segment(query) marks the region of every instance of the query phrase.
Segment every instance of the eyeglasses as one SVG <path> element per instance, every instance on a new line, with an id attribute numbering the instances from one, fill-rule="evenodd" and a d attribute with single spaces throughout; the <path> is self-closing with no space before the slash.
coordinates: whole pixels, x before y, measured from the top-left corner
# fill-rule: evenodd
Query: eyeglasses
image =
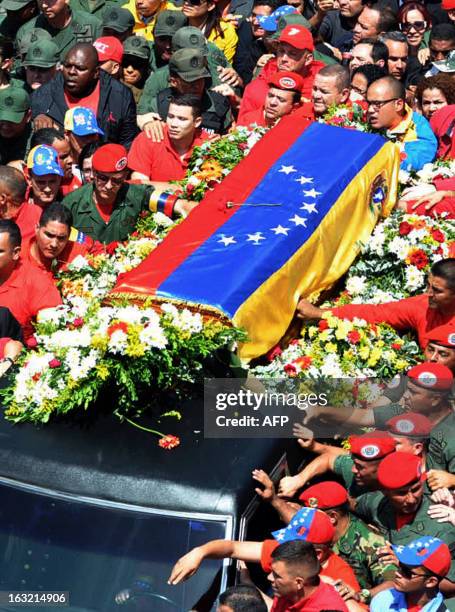
<path id="1" fill-rule="evenodd" d="M 126 178 L 122 177 L 113 177 L 109 175 L 96 172 L 94 174 L 95 179 L 101 183 L 106 184 L 110 181 L 113 186 L 119 186 L 123 184 Z"/>
<path id="2" fill-rule="evenodd" d="M 424 31 L 427 27 L 427 22 L 425 21 L 417 21 L 413 22 L 407 22 L 401 23 L 399 24 L 400 30 L 404 32 L 409 32 L 413 27 L 417 32 L 421 31 Z"/>
<path id="3" fill-rule="evenodd" d="M 378 110 L 379 110 L 387 104 L 391 102 L 400 99 L 396 97 L 387 100 L 375 101 L 366 100 L 367 104 L 368 104 L 369 108 L 374 108 Z"/>
<path id="4" fill-rule="evenodd" d="M 412 579 L 416 577 L 421 577 L 419 578 L 425 577 L 423 578 L 428 577 L 428 573 L 418 573 L 412 570 L 410 567 L 399 564 L 399 568 L 398 569 L 399 573 L 403 576 L 403 578 L 411 580 Z"/>

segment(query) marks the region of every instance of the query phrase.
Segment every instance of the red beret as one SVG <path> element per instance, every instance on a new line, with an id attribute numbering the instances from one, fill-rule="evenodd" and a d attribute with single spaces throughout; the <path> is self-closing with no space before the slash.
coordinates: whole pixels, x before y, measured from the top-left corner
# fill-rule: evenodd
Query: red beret
<path id="1" fill-rule="evenodd" d="M 310 31 L 302 25 L 298 24 L 286 26 L 282 31 L 279 38 L 279 42 L 284 42 L 300 50 L 305 50 L 313 51 L 314 47 L 313 38 Z"/>
<path id="2" fill-rule="evenodd" d="M 101 172 L 113 173 L 123 171 L 127 166 L 127 151 L 125 147 L 119 144 L 106 144 L 97 149 L 94 154 L 92 160 L 92 166 L 94 170 Z"/>
<path id="3" fill-rule="evenodd" d="M 388 489 L 399 489 L 416 481 L 422 479 L 422 460 L 420 456 L 405 452 L 393 452 L 383 459 L 380 464 L 378 470 L 378 480 L 381 487 Z"/>
<path id="4" fill-rule="evenodd" d="M 274 73 L 268 82 L 269 86 L 272 86 L 284 90 L 288 90 L 302 92 L 304 84 L 303 78 L 297 73 L 290 71 L 279 71 Z"/>
<path id="5" fill-rule="evenodd" d="M 332 508 L 340 506 L 347 502 L 348 498 L 347 490 L 341 485 L 334 481 L 325 481 L 309 487 L 301 494 L 299 498 L 305 506 L 323 509 Z"/>
<path id="6" fill-rule="evenodd" d="M 445 325 L 446 326 L 441 326 L 434 329 L 429 333 L 429 342 L 430 342 L 450 348 L 455 349 L 455 329 L 453 326 Z M 454 10 L 455 8 L 455 0 L 454 1 Z"/>
<path id="7" fill-rule="evenodd" d="M 350 454 L 363 460 L 378 460 L 395 451 L 396 444 L 395 442 L 388 432 L 377 430 L 375 431 L 357 436 L 350 436 L 349 440 L 350 444 Z"/>
<path id="8" fill-rule="evenodd" d="M 442 8 L 447 11 L 455 9 L 455 0 L 442 0 Z"/>
<path id="9" fill-rule="evenodd" d="M 451 371 L 448 367 L 438 363 L 429 362 L 425 362 L 412 367 L 407 373 L 408 378 L 413 384 L 430 390 L 439 391 L 447 391 L 451 389 L 453 385 L 453 375 Z"/>
<path id="10" fill-rule="evenodd" d="M 433 425 L 427 417 L 418 413 L 409 412 L 404 414 L 396 416 L 388 420 L 386 424 L 389 432 L 393 435 L 405 437 L 429 437 Z"/>

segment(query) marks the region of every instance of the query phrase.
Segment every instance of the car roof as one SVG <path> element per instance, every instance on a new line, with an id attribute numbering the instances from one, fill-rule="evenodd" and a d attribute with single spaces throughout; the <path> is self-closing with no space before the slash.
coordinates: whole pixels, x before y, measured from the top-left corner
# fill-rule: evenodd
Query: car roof
<path id="1" fill-rule="evenodd" d="M 289 441 L 269 439 L 204 439 L 202 401 L 187 401 L 182 408 L 182 419 L 163 418 L 161 424 L 142 418 L 139 423 L 181 437 L 181 445 L 171 451 L 158 447 L 158 438 L 119 421 L 111 414 L 90 414 L 90 409 L 82 418 L 50 423 L 39 426 L 28 424 L 14 425 L 0 418 L 0 477 L 60 492 L 177 512 L 238 516 L 254 496 L 255 485 L 250 474 L 255 467 L 271 471 L 282 458 Z"/>

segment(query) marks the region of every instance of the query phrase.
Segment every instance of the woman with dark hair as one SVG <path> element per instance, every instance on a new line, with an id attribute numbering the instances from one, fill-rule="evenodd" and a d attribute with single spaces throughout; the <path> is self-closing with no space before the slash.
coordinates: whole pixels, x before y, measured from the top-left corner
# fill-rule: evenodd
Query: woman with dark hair
<path id="1" fill-rule="evenodd" d="M 417 110 L 429 121 L 437 110 L 447 106 L 455 104 L 455 82 L 449 74 L 440 73 L 436 75 L 423 79 L 418 82 L 415 95 L 417 103 Z"/>
<path id="2" fill-rule="evenodd" d="M 408 2 L 403 5 L 398 13 L 399 28 L 405 35 L 407 39 L 409 47 L 409 56 L 417 56 L 422 65 L 429 59 L 427 54 L 424 58 L 422 54 L 418 55 L 420 50 L 428 49 L 430 32 L 432 24 L 430 14 L 424 5 L 418 2 Z"/>
<path id="3" fill-rule="evenodd" d="M 228 61 L 232 62 L 237 47 L 238 37 L 234 26 L 228 21 L 222 18 L 220 10 L 216 3 L 212 0 L 184 0 L 183 5 L 182 12 L 188 19 L 189 25 L 200 29 L 208 40 L 214 43 L 225 55 Z"/>

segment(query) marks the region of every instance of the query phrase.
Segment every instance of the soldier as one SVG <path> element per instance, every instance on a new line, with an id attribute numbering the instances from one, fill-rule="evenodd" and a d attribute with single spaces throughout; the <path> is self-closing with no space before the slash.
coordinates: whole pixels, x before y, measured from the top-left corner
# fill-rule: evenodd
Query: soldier
<path id="1" fill-rule="evenodd" d="M 377 431 L 368 434 L 350 437 L 350 452 L 330 446 L 318 457 L 311 462 L 296 476 L 283 478 L 280 482 L 279 489 L 279 495 L 283 497 L 291 497 L 300 488 L 313 478 L 324 474 L 328 471 L 332 471 L 342 478 L 350 496 L 355 497 L 366 491 L 377 489 L 377 470 L 381 459 L 395 450 L 395 443 L 393 439 L 387 432 Z"/>
<path id="2" fill-rule="evenodd" d="M 386 542 L 383 536 L 373 531 L 360 519 L 349 511 L 348 494 L 347 490 L 335 481 L 325 481 L 310 487 L 303 492 L 299 498 L 305 506 L 320 508 L 329 516 L 335 529 L 333 551 L 348 563 L 355 573 L 361 589 L 356 599 L 367 604 L 373 596 L 385 587 L 384 583 L 393 580 L 396 569 L 395 564 L 383 564 L 378 557 L 378 550 L 385 546 Z"/>
<path id="3" fill-rule="evenodd" d="M 51 80 L 55 76 L 58 60 L 59 62 L 58 47 L 54 42 L 44 39 L 31 44 L 28 50 L 23 63 L 25 67 L 25 74 L 27 87 L 30 93 L 32 92 Z"/>
<path id="4" fill-rule="evenodd" d="M 381 488 L 381 492 L 367 493 L 359 497 L 356 502 L 355 511 L 365 522 L 375 524 L 392 545 L 407 545 L 418 536 L 427 535 L 440 538 L 447 543 L 453 554 L 455 547 L 455 531 L 450 524 L 440 523 L 430 518 L 427 513 L 430 503 L 429 497 L 424 496 L 424 478 L 421 459 L 415 455 L 403 452 L 394 452 L 383 459 L 378 470 L 378 480 Z M 452 566 L 440 589 L 446 594 L 453 594 L 455 590 L 455 566 Z M 385 552 L 383 559 L 388 560 L 394 556 Z"/>
<path id="5" fill-rule="evenodd" d="M 5 9 L 6 15 L 2 20 L 0 26 L 0 35 L 5 36 L 14 40 L 14 39 L 19 28 L 24 24 L 37 15 L 38 11 L 36 0 L 2 0 L 2 9 Z"/>
<path id="6" fill-rule="evenodd" d="M 40 14 L 27 22 L 18 31 L 17 35 L 20 39 L 25 33 L 33 28 L 40 28 L 48 31 L 51 35 L 53 40 L 58 47 L 60 59 L 63 60 L 69 49 L 79 42 L 93 43 L 95 39 L 101 35 L 101 21 L 88 13 L 73 10 L 65 0 L 39 0 L 38 5 L 40 10 Z"/>
<path id="7" fill-rule="evenodd" d="M 14 161 L 21 162 L 24 160 L 29 148 L 30 140 L 32 132 L 30 119 L 31 115 L 30 106 L 30 99 L 25 90 L 12 86 L 0 90 L 0 160 L 2 164 L 7 164 Z"/>
<path id="8" fill-rule="evenodd" d="M 114 36 L 119 39 L 122 43 L 133 34 L 134 22 L 134 18 L 129 10 L 115 6 L 110 6 L 105 9 L 102 14 L 102 36 Z"/>
<path id="9" fill-rule="evenodd" d="M 393 438 L 396 444 L 396 450 L 415 454 L 422 457 L 422 465 L 425 466 L 428 444 L 433 425 L 429 419 L 422 414 L 411 412 L 393 417 L 386 422 L 387 431 Z"/>
<path id="10" fill-rule="evenodd" d="M 126 39 L 123 44 L 124 53 L 122 63 L 122 76 L 121 80 L 131 91 L 135 100 L 136 104 L 138 104 L 143 93 L 144 87 L 150 72 L 149 62 L 151 54 L 150 44 L 140 36 L 131 36 Z"/>
<path id="11" fill-rule="evenodd" d="M 157 16 L 154 28 L 154 41 L 149 43 L 151 51 L 150 58 L 150 66 L 152 73 L 163 66 L 167 65 L 172 54 L 172 37 L 182 28 L 188 25 L 188 20 L 181 12 L 177 11 L 163 10 Z"/>

